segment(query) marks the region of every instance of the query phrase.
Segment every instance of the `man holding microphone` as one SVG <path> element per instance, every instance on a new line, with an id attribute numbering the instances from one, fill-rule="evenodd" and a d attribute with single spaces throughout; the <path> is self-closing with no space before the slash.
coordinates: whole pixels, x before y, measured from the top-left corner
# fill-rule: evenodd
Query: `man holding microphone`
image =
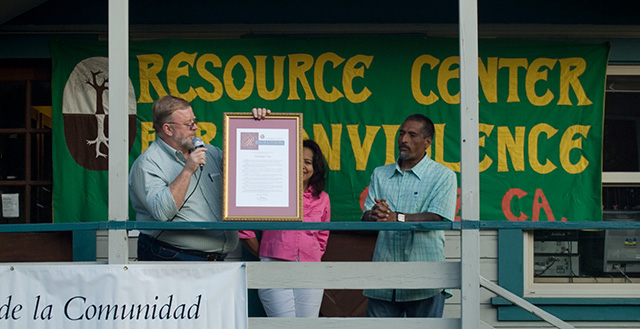
<path id="1" fill-rule="evenodd" d="M 183 99 L 172 96 L 165 96 L 154 103 L 152 109 L 153 126 L 157 137 L 147 150 L 138 157 L 131 168 L 129 179 L 129 185 L 131 204 L 136 212 L 136 221 L 167 221 L 214 222 L 221 221 L 222 213 L 223 152 L 217 147 L 204 144 L 201 139 L 195 136 L 197 129 L 197 122 L 190 103 Z M 200 230 L 142 230 L 138 240 L 138 260 L 145 261 L 222 261 L 228 253 L 236 248 L 238 243 L 238 231 Z M 262 119 L 271 112 L 263 108 L 253 108 L 253 115 L 256 120 Z"/>

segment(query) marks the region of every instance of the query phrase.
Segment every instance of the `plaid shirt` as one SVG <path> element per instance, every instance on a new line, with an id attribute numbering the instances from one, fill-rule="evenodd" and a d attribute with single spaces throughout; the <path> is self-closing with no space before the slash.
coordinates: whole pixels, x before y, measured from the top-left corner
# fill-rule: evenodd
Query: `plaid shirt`
<path id="1" fill-rule="evenodd" d="M 143 221 L 206 222 L 216 222 L 221 221 L 222 213 L 222 151 L 215 146 L 207 145 L 207 161 L 203 168 L 192 175 L 188 190 L 192 194 L 181 210 L 177 207 L 170 190 L 169 185 L 180 173 L 184 167 L 186 160 L 181 152 L 172 148 L 158 137 L 136 160 L 131 168 L 129 178 L 129 188 L 131 204 L 136 213 L 136 221 Z M 235 249 L 239 241 L 237 231 L 207 230 L 141 230 L 141 232 L 156 237 L 162 232 L 159 240 L 179 248 L 209 252 L 229 253 Z"/>
<path id="2" fill-rule="evenodd" d="M 457 192 L 457 183 L 456 176 L 453 171 L 425 156 L 417 165 L 403 173 L 398 163 L 388 165 L 376 168 L 372 174 L 367 198 L 365 202 L 365 211 L 371 209 L 375 203 L 374 198 L 385 199 L 392 210 L 409 214 L 428 212 L 438 214 L 446 220 L 453 221 L 455 216 Z M 430 230 L 426 231 L 380 231 L 372 261 L 391 262 L 440 262 L 445 261 L 444 249 L 445 241 L 444 232 L 439 230 Z M 395 289 L 395 300 L 393 298 L 394 289 L 383 289 L 377 290 L 367 289 L 363 294 L 368 297 L 387 301 L 412 301 L 426 299 L 440 293 L 443 289 Z"/>

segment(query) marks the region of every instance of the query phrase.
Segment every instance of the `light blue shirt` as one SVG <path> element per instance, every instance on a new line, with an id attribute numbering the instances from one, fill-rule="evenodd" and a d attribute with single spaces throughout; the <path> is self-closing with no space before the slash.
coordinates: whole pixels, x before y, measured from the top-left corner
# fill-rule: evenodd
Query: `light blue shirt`
<path id="1" fill-rule="evenodd" d="M 207 145 L 207 158 L 206 165 L 192 176 L 185 198 L 190 197 L 179 211 L 170 191 L 169 186 L 182 170 L 186 162 L 182 152 L 175 150 L 159 138 L 151 144 L 149 148 L 138 157 L 131 168 L 129 178 L 129 187 L 131 204 L 136 212 L 136 221 L 213 222 L 221 221 L 222 215 L 222 151 L 215 146 Z M 162 230 L 141 230 L 141 232 L 153 236 L 159 236 L 159 240 L 183 249 L 197 250 L 207 252 L 227 253 L 234 250 L 238 243 L 238 231 L 200 230 Z"/>
<path id="2" fill-rule="evenodd" d="M 402 172 L 398 163 L 388 165 L 376 168 L 372 174 L 367 198 L 364 205 L 365 211 L 371 209 L 375 203 L 374 198 L 386 200 L 392 211 L 410 214 L 429 212 L 440 215 L 444 220 L 453 221 L 455 217 L 457 190 L 457 180 L 454 172 L 426 156 L 415 166 Z M 445 262 L 444 248 L 445 244 L 444 232 L 439 230 L 430 230 L 426 231 L 380 231 L 378 237 L 372 261 L 391 262 Z M 412 301 L 426 299 L 440 293 L 443 289 L 397 289 L 394 301 Z M 386 289 L 374 290 L 369 289 L 364 292 L 365 296 L 372 298 L 389 301 L 393 301 L 393 289 Z"/>

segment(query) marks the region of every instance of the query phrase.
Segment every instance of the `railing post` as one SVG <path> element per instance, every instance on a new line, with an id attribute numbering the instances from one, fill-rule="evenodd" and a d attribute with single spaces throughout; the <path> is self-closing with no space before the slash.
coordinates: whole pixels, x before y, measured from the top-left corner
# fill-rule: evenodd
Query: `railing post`
<path id="1" fill-rule="evenodd" d="M 128 143 L 128 110 L 129 82 L 128 73 L 129 67 L 128 62 L 129 48 L 128 43 L 129 23 L 128 0 L 108 0 L 108 43 L 109 65 L 109 98 L 108 110 L 109 120 L 108 143 L 109 147 L 108 158 L 109 177 L 108 182 L 108 221 L 126 221 L 128 217 L 128 156 L 129 152 Z M 127 230 L 108 230 L 108 263 L 113 264 L 126 264 L 128 260 Z"/>
<path id="2" fill-rule="evenodd" d="M 461 251 L 461 270 L 462 274 L 461 291 L 462 295 L 461 304 L 462 329 L 478 329 L 480 324 L 479 249 L 479 160 L 478 137 L 478 44 L 477 21 L 477 0 L 459 0 L 459 21 L 460 33 L 459 37 L 460 51 L 460 89 L 461 99 L 460 103 L 461 125 L 461 208 L 462 212 Z"/>

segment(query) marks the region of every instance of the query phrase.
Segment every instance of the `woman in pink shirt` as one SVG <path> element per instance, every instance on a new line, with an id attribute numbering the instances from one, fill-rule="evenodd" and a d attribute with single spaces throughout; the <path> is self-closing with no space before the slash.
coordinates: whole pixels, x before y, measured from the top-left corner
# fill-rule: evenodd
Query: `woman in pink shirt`
<path id="1" fill-rule="evenodd" d="M 298 231 L 286 230 L 284 231 L 264 231 L 260 243 L 253 231 L 239 231 L 243 243 L 253 254 L 258 255 L 262 261 L 301 261 L 320 262 L 325 250 L 330 231 Z M 328 194 L 324 192 L 325 182 L 325 161 L 318 144 L 311 140 L 304 140 L 303 145 L 303 166 L 302 170 L 304 187 L 303 200 L 303 222 L 330 222 L 330 202 Z M 259 289 L 258 294 L 268 317 L 318 317 L 324 289 Z"/>

